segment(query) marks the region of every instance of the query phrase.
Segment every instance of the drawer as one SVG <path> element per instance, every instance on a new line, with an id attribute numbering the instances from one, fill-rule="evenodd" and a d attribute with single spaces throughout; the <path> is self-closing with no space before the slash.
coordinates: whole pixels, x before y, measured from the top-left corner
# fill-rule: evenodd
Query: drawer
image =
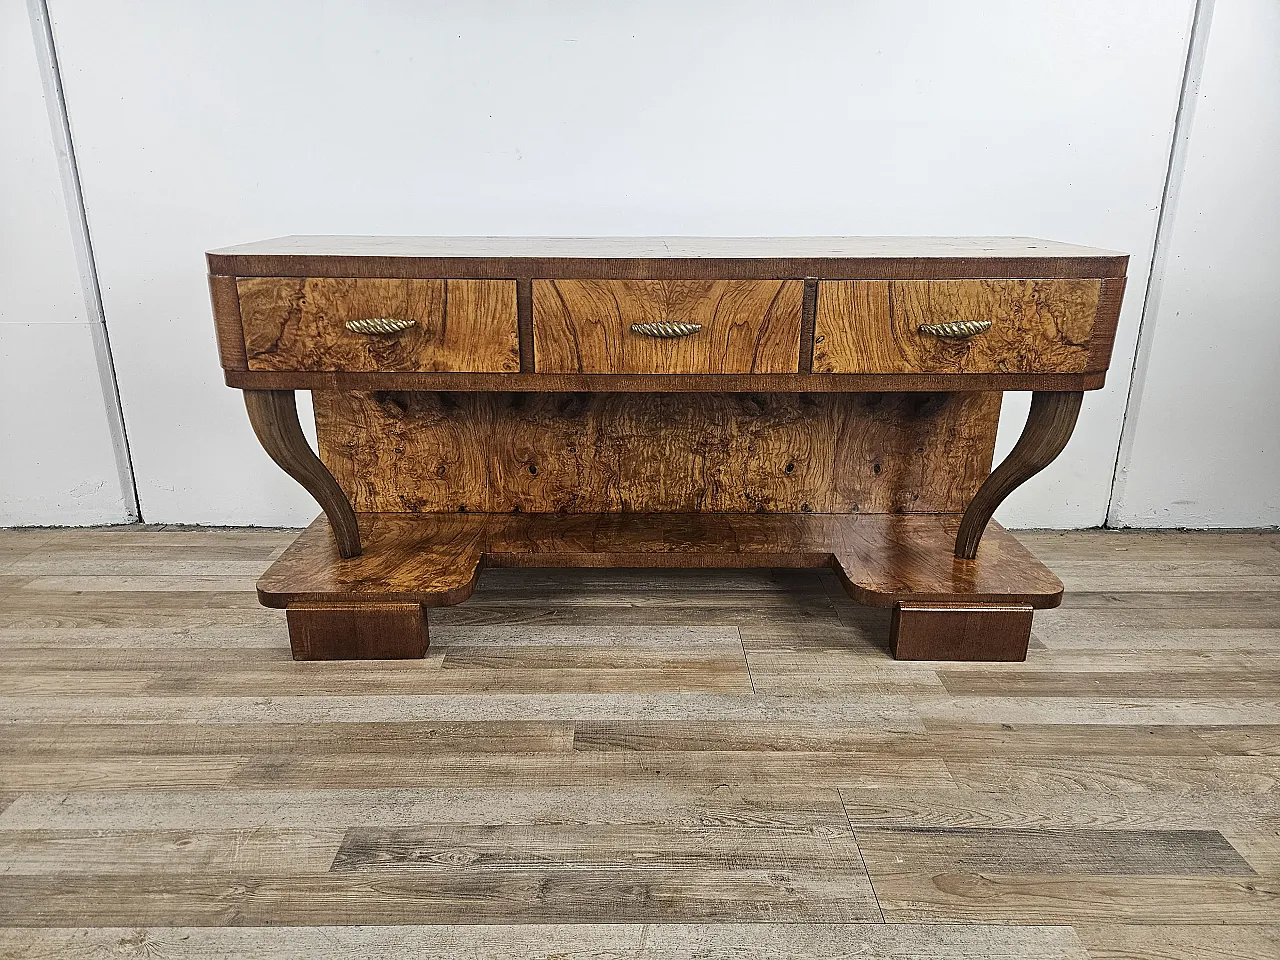
<path id="1" fill-rule="evenodd" d="M 803 280 L 696 281 L 692 280 L 533 280 L 532 297 L 535 368 L 540 373 L 689 374 L 794 373 L 799 370 L 799 348 L 803 294 Z M 692 325 L 671 338 L 632 329 L 634 325 L 670 323 Z"/>
<path id="2" fill-rule="evenodd" d="M 437 372 L 519 372 L 516 281 L 355 278 L 271 278 L 239 278 L 237 286 L 249 370 L 266 371 Z M 395 332 L 363 332 L 348 328 L 347 323 L 382 318 L 413 324 Z"/>
<path id="3" fill-rule="evenodd" d="M 1077 373 L 1085 371 L 1101 287 L 1100 280 L 1056 279 L 1002 280 L 896 281 L 824 281 L 819 283 L 815 322 L 814 373 Z M 925 327 L 976 321 L 978 329 L 920 329 Z"/>

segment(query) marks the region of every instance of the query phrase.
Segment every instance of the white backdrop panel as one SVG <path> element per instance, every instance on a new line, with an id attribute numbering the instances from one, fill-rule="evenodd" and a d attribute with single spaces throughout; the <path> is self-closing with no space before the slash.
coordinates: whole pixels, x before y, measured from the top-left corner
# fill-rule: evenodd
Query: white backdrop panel
<path id="1" fill-rule="evenodd" d="M 1188 154 L 1165 262 L 1167 266 L 1154 318 L 1152 350 L 1137 411 L 1131 457 L 1118 491 L 1115 518 L 1122 524 L 1140 526 L 1236 527 L 1280 524 L 1280 214 L 1280 4 L 1272 0 L 1229 0 L 1216 4 Z"/>
<path id="2" fill-rule="evenodd" d="M 81 278 L 77 265 L 26 4 L 12 0 L 0 5 L 0 526 L 85 524 L 124 522 L 126 511 L 97 370 Z"/>
<path id="3" fill-rule="evenodd" d="M 1110 387 L 1089 397 L 1076 437 L 1053 470 L 1015 495 L 1001 517 L 1016 525 L 1092 526 L 1105 516 L 1136 326 L 1179 92 L 1192 0 L 1053 0 L 1049 2 L 684 2 L 305 2 L 190 4 L 113 0 L 51 0 L 51 8 L 146 519 L 212 523 L 302 523 L 316 510 L 256 447 L 236 394 L 220 385 L 200 255 L 213 246 L 289 233 L 625 235 L 1002 234 L 1043 236 L 1132 252 L 1130 298 L 1123 317 Z M 1026 407 L 1013 402 L 1010 443 Z"/>

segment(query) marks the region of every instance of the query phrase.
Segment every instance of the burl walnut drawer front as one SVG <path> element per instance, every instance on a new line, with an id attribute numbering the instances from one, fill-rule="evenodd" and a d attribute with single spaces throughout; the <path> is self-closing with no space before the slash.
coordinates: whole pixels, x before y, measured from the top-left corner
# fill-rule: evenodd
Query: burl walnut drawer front
<path id="1" fill-rule="evenodd" d="M 691 374 L 796 373 L 799 369 L 799 350 L 803 294 L 803 280 L 533 280 L 532 293 L 535 369 L 541 373 Z"/>
<path id="2" fill-rule="evenodd" d="M 814 373 L 1078 373 L 1086 370 L 1101 287 L 1100 280 L 1058 279 L 1016 280 L 918 280 L 820 281 L 815 324 Z"/>
<path id="3" fill-rule="evenodd" d="M 516 284 L 514 280 L 474 280 L 264 277 L 238 279 L 237 286 L 249 370 L 267 371 L 430 372 L 517 372 L 520 368 Z"/>

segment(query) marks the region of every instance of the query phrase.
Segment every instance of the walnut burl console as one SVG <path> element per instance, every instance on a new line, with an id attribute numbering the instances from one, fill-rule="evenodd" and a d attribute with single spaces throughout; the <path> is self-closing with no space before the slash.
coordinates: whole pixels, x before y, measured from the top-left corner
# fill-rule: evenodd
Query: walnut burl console
<path id="1" fill-rule="evenodd" d="M 990 516 L 1011 492 L 1054 460 L 1070 438 L 1085 391 L 1102 387 L 1112 349 L 1128 257 L 1104 250 L 1016 238 L 592 239 L 290 237 L 209 252 L 212 303 L 226 383 L 243 391 L 250 422 L 266 453 L 315 497 L 323 512 L 257 584 L 262 604 L 285 608 L 295 659 L 419 658 L 429 644 L 425 608 L 466 601 L 483 565 L 599 567 L 831 567 L 858 602 L 892 608 L 890 648 L 901 659 L 1023 660 L 1034 610 L 1058 605 L 1063 585 Z M 1005 461 L 991 469 L 1002 391 L 1034 391 L 1025 431 Z M 320 455 L 304 440 L 293 396 L 312 391 Z"/>

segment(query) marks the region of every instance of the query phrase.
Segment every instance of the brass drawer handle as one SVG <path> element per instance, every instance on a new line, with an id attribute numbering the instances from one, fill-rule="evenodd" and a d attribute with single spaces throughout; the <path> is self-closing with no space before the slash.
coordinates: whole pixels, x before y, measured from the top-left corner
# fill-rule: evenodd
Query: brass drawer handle
<path id="1" fill-rule="evenodd" d="M 631 332 L 647 336 L 659 338 L 676 338 L 688 336 L 698 332 L 702 329 L 702 325 L 698 323 L 675 321 L 653 321 L 655 322 L 637 323 L 630 325 Z"/>
<path id="2" fill-rule="evenodd" d="M 367 318 L 349 320 L 343 325 L 349 330 L 356 333 L 376 335 L 386 335 L 398 333 L 416 325 L 416 320 L 412 319 L 390 318 Z"/>
<path id="3" fill-rule="evenodd" d="M 951 339 L 966 339 L 985 332 L 991 328 L 993 322 L 989 320 L 970 320 L 966 321 L 956 321 L 938 324 L 922 324 L 918 326 L 918 332 L 929 334 L 942 338 Z"/>

